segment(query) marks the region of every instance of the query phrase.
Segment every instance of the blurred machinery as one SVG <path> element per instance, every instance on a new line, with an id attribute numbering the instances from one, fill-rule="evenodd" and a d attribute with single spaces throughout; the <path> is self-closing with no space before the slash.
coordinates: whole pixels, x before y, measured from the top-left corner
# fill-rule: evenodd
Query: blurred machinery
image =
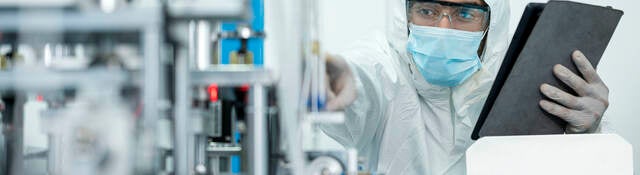
<path id="1" fill-rule="evenodd" d="M 0 52 L 1 56 L 0 89 L 5 106 L 2 110 L 3 122 L 2 128 L 4 141 L 0 174 L 147 174 L 155 169 L 156 120 L 169 117 L 166 111 L 170 109 L 163 65 L 167 63 L 161 56 L 163 36 L 163 13 L 160 2 L 140 0 L 130 1 L 56 1 L 50 0 L 28 1 L 0 1 Z"/>
<path id="2" fill-rule="evenodd" d="M 303 148 L 304 138 L 313 138 L 319 124 L 341 123 L 345 117 L 340 113 L 330 113 L 323 110 L 325 103 L 324 62 L 321 48 L 317 0 L 289 0 L 273 2 L 269 7 L 260 0 L 0 0 L 0 116 L 2 120 L 0 140 L 0 174 L 222 174 L 355 174 L 357 170 L 357 153 L 352 149 L 324 151 L 314 148 Z M 280 64 L 277 71 L 265 67 L 265 38 L 273 37 L 273 50 Z M 276 7 L 282 8 L 275 14 L 283 19 L 273 22 L 273 33 L 266 34 L 264 10 Z M 314 128 L 308 132 L 303 128 Z"/>

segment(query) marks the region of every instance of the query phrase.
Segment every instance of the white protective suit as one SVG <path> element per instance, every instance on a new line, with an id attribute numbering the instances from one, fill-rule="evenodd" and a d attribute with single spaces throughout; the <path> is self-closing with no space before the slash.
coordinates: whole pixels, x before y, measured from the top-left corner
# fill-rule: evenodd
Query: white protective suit
<path id="1" fill-rule="evenodd" d="M 386 34 L 380 33 L 358 43 L 349 51 L 338 55 L 345 59 L 355 77 L 357 92 L 357 99 L 345 109 L 346 119 L 344 124 L 321 126 L 325 133 L 348 148 L 356 148 L 361 156 L 366 157 L 367 161 L 364 168 L 377 173 L 396 174 L 440 175 L 444 174 L 461 175 L 466 174 L 465 151 L 473 143 L 470 136 L 507 50 L 510 37 L 508 33 L 510 13 L 509 0 L 485 0 L 491 11 L 490 22 L 484 51 L 481 57 L 482 63 L 481 69 L 465 82 L 459 86 L 452 88 L 439 87 L 426 82 L 416 67 L 407 51 L 408 31 L 405 0 L 387 0 L 388 13 Z M 598 128 L 598 132 L 613 132 L 604 117 Z"/>
<path id="2" fill-rule="evenodd" d="M 359 42 L 349 51 L 338 55 L 345 59 L 354 75 L 357 92 L 357 99 L 345 109 L 346 117 L 344 124 L 321 126 L 325 133 L 348 148 L 356 148 L 361 156 L 366 157 L 367 161 L 364 168 L 377 173 L 400 174 L 440 175 L 444 174 L 459 175 L 466 174 L 465 159 L 465 151 L 473 143 L 470 136 L 507 50 L 510 37 L 508 33 L 510 13 L 509 0 L 485 0 L 490 9 L 490 22 L 483 54 L 481 69 L 460 86 L 448 88 L 431 85 L 420 74 L 407 51 L 408 31 L 405 0 L 387 0 L 387 25 L 386 34 L 379 33 L 365 40 Z M 596 132 L 608 133 L 613 132 L 606 117 L 603 117 Z"/>
<path id="3" fill-rule="evenodd" d="M 407 51 L 408 31 L 405 0 L 387 0 L 388 13 L 386 34 L 380 33 L 366 40 L 358 42 L 352 50 L 338 55 L 346 60 L 355 77 L 358 94 L 356 101 L 345 110 L 347 118 L 344 124 L 321 126 L 325 133 L 346 147 L 356 148 L 360 156 L 366 157 L 368 164 L 364 165 L 366 169 L 375 172 L 389 174 L 409 174 L 432 175 L 450 174 L 459 175 L 466 174 L 465 163 L 465 151 L 473 143 L 470 136 L 484 102 L 488 94 L 508 46 L 508 35 L 510 11 L 508 0 L 485 0 L 491 11 L 490 21 L 485 50 L 482 56 L 482 68 L 460 86 L 452 88 L 440 87 L 427 83 L 417 69 Z"/>

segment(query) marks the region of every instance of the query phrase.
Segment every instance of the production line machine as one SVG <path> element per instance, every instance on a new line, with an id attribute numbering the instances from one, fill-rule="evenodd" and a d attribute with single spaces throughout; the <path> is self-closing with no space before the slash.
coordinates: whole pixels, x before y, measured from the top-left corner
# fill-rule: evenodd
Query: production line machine
<path id="1" fill-rule="evenodd" d="M 177 174 L 354 174 L 358 172 L 358 157 L 355 149 L 334 150 L 330 151 L 303 147 L 304 138 L 314 138 L 319 124 L 342 123 L 345 115 L 324 111 L 324 65 L 318 23 L 318 6 L 315 0 L 287 0 L 266 5 L 263 0 L 30 0 L 17 1 L 0 0 L 0 106 L 3 133 L 0 137 L 0 174 Z M 265 10 L 279 7 L 277 16 L 285 16 L 269 34 L 265 28 Z M 275 58 L 266 57 L 266 38 L 272 38 L 274 47 Z M 265 59 L 278 59 L 277 71 L 265 65 Z"/>

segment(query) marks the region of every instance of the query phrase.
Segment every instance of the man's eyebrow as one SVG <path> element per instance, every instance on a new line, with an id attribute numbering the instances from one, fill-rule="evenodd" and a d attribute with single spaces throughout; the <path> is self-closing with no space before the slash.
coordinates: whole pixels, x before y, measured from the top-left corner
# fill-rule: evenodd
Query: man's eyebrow
<path id="1" fill-rule="evenodd" d="M 462 2 L 458 4 L 461 4 L 466 5 L 481 6 L 485 6 L 485 3 L 477 2 Z"/>
<path id="2" fill-rule="evenodd" d="M 478 2 L 474 3 L 464 3 L 462 4 L 469 5 L 483 6 L 485 5 L 481 3 L 476 3 Z"/>
<path id="3" fill-rule="evenodd" d="M 451 2 L 440 0 L 433 0 L 436 2 L 442 2 L 456 4 L 466 5 L 477 6 L 486 6 L 486 3 L 482 2 L 475 1 L 471 2 Z M 418 2 L 420 2 L 419 0 Z"/>

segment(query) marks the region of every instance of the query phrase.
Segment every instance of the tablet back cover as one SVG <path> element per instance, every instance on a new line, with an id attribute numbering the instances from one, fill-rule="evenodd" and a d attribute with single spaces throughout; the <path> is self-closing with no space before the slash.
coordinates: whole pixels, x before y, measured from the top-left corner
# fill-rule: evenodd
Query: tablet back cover
<path id="1" fill-rule="evenodd" d="M 500 72 L 498 76 L 508 76 L 497 94 L 492 93 L 488 97 L 495 96 L 494 101 L 488 100 L 484 107 L 483 112 L 486 116 L 481 116 L 477 127 L 478 133 L 474 132 L 474 138 L 486 136 L 529 135 L 562 134 L 566 123 L 560 119 L 543 111 L 538 104 L 541 99 L 546 98 L 539 90 L 540 84 L 547 83 L 574 94 L 576 93 L 553 75 L 552 69 L 554 65 L 561 64 L 581 76 L 571 59 L 571 53 L 575 50 L 581 50 L 595 67 L 598 64 L 623 14 L 622 11 L 606 7 L 595 6 L 567 1 L 549 1 L 529 37 L 524 47 L 521 51 L 510 72 Z M 497 88 L 495 83 L 493 88 Z"/>

